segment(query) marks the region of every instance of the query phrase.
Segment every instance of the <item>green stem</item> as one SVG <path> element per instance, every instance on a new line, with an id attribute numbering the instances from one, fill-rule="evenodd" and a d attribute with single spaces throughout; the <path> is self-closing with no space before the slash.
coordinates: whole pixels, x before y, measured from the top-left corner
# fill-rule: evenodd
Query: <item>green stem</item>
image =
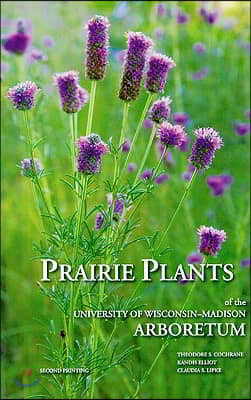
<path id="1" fill-rule="evenodd" d="M 136 176 L 134 183 L 134 186 L 137 183 L 140 177 L 140 175 L 145 165 L 145 163 L 150 152 L 152 145 L 156 132 L 156 125 L 154 122 L 151 135 L 146 149 L 139 169 Z"/>
<path id="2" fill-rule="evenodd" d="M 129 108 L 129 102 L 124 102 L 123 114 L 123 118 L 121 132 L 119 143 L 119 148 L 118 155 L 116 155 L 115 160 L 114 178 L 113 183 L 115 185 L 119 176 L 120 169 L 121 155 L 122 150 L 122 146 L 124 142 L 125 136 L 126 127 L 127 123 Z"/>
<path id="3" fill-rule="evenodd" d="M 96 88 L 96 82 L 97 81 L 93 80 L 91 86 L 90 100 L 89 104 L 88 115 L 86 131 L 86 136 L 90 134 L 91 132 L 92 127 L 92 123 L 94 107 L 95 98 Z"/>
<path id="4" fill-rule="evenodd" d="M 139 134 L 140 130 L 142 126 L 146 115 L 152 100 L 154 95 L 153 94 L 149 94 L 144 108 L 138 125 L 134 135 L 130 150 L 129 151 L 127 156 L 123 167 L 121 172 L 120 176 L 122 176 L 124 172 L 132 154 L 132 151 L 133 149 Z"/>
<path id="5" fill-rule="evenodd" d="M 183 202 L 188 194 L 191 188 L 193 181 L 196 177 L 198 173 L 198 172 L 197 168 L 193 173 L 191 180 L 189 182 L 186 187 L 182 197 L 169 223 L 165 231 L 160 240 L 159 244 L 157 248 L 158 249 L 160 248 L 167 235 L 181 207 Z"/>
<path id="6" fill-rule="evenodd" d="M 26 111 L 24 111 L 24 121 L 27 132 L 28 141 L 29 145 L 31 158 L 32 162 L 32 167 L 34 178 L 35 183 L 32 185 L 36 185 L 41 196 L 42 200 L 47 212 L 53 227 L 57 233 L 57 229 L 55 225 L 54 219 L 53 219 L 47 202 L 41 185 L 37 175 L 34 158 L 34 151 L 32 142 L 32 138 L 30 132 L 29 124 L 28 119 L 28 115 Z M 40 208 L 39 207 L 41 221 L 44 228 L 43 218 L 42 217 Z M 37 204 L 39 204 L 39 199 L 38 201 L 37 195 L 36 198 Z M 34 189 L 35 195 L 36 195 L 36 189 L 35 191 Z"/>

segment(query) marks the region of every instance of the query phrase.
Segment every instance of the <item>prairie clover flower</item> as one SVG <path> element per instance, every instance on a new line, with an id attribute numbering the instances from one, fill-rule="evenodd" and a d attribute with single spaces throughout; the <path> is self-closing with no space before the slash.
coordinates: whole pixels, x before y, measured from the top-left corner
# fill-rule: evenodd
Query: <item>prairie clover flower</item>
<path id="1" fill-rule="evenodd" d="M 116 201 L 114 203 L 113 207 L 114 217 L 113 215 L 114 220 L 117 220 L 117 216 L 122 216 L 124 212 L 125 208 L 125 202 L 126 198 L 125 195 L 121 194 L 122 193 L 117 193 L 116 197 Z M 113 197 L 112 193 L 108 193 L 107 195 L 108 207 L 111 207 L 113 203 Z"/>
<path id="2" fill-rule="evenodd" d="M 181 11 L 178 11 L 176 18 L 176 22 L 179 24 L 184 24 L 188 22 L 188 15 Z"/>
<path id="3" fill-rule="evenodd" d="M 31 35 L 27 33 L 26 32 L 23 21 L 19 20 L 17 24 L 17 32 L 10 34 L 2 39 L 2 45 L 3 47 L 7 52 L 15 54 L 20 55 L 24 54 L 28 47 L 32 39 Z"/>
<path id="4" fill-rule="evenodd" d="M 143 180 L 149 180 L 152 176 L 153 172 L 152 169 L 147 169 L 145 170 L 140 174 L 140 178 Z"/>
<path id="5" fill-rule="evenodd" d="M 152 129 L 153 125 L 153 124 L 152 120 L 148 119 L 145 119 L 144 122 L 144 128 L 147 129 Z"/>
<path id="6" fill-rule="evenodd" d="M 163 173 L 156 177 L 156 184 L 162 184 L 168 181 L 169 177 L 167 173 Z"/>
<path id="7" fill-rule="evenodd" d="M 43 41 L 44 46 L 50 48 L 55 46 L 55 44 L 56 44 L 54 39 L 52 38 L 54 37 L 48 36 L 44 36 Z"/>
<path id="8" fill-rule="evenodd" d="M 198 42 L 193 45 L 193 50 L 198 54 L 204 54 L 206 50 L 205 45 L 202 43 L 200 42 Z"/>
<path id="9" fill-rule="evenodd" d="M 251 263 L 251 260 L 249 259 L 244 259 L 240 261 L 240 267 L 245 267 L 243 268 L 248 267 L 249 267 Z"/>
<path id="10" fill-rule="evenodd" d="M 76 71 L 70 71 L 62 73 L 58 73 L 54 75 L 54 81 L 59 91 L 60 99 L 60 103 L 63 110 L 67 113 L 75 113 L 79 111 L 84 105 L 88 100 L 88 94 L 84 89 L 79 86 L 79 73 Z"/>
<path id="11" fill-rule="evenodd" d="M 170 98 L 171 97 L 163 97 L 159 100 L 155 101 L 150 109 L 148 114 L 149 118 L 150 119 L 154 122 L 158 124 L 168 119 L 170 112 L 170 105 L 172 101 Z"/>
<path id="12" fill-rule="evenodd" d="M 212 192 L 213 196 L 219 196 L 224 194 L 225 189 L 227 189 L 232 183 L 232 176 L 228 175 L 222 175 L 218 176 L 208 176 L 207 181 L 208 186 L 212 188 Z"/>
<path id="13" fill-rule="evenodd" d="M 147 51 L 151 48 L 153 44 L 152 40 L 143 34 L 139 32 L 130 32 L 127 34 L 128 38 L 128 47 L 125 58 L 124 65 L 124 69 L 121 81 L 119 94 L 119 98 L 124 101 L 136 100 L 140 92 L 140 83 L 142 78 L 146 60 Z"/>
<path id="14" fill-rule="evenodd" d="M 168 70 L 176 66 L 175 62 L 171 58 L 161 54 L 157 53 L 153 53 L 150 57 L 148 63 L 148 67 L 146 75 L 145 86 L 146 90 L 152 93 L 160 93 L 164 91 L 164 87 L 168 77 Z"/>
<path id="15" fill-rule="evenodd" d="M 102 212 L 98 212 L 96 215 L 96 222 L 95 227 L 96 225 L 96 230 L 100 230 L 103 224 L 104 220 L 104 213 Z"/>
<path id="16" fill-rule="evenodd" d="M 39 90 L 35 83 L 30 81 L 26 81 L 16 85 L 8 90 L 8 97 L 10 101 L 11 101 L 14 108 L 21 111 L 29 110 L 30 109 L 36 105 L 36 95 Z"/>
<path id="17" fill-rule="evenodd" d="M 215 156 L 215 152 L 223 146 L 223 140 L 213 128 L 200 128 L 195 131 L 196 136 L 196 140 L 192 147 L 192 153 L 188 161 L 198 169 L 207 169 L 212 163 L 212 161 Z"/>
<path id="18" fill-rule="evenodd" d="M 91 134 L 87 136 L 82 136 L 77 140 L 76 145 L 78 153 L 77 155 L 76 162 L 77 170 L 82 173 L 91 175 L 96 174 L 100 172 L 101 162 L 101 156 L 108 153 L 108 145 L 104 143 L 101 139 L 99 135 L 95 134 Z"/>
<path id="19" fill-rule="evenodd" d="M 122 151 L 128 153 L 131 147 L 131 140 L 129 139 L 125 139 L 125 140 L 122 146 Z"/>
<path id="20" fill-rule="evenodd" d="M 182 126 L 178 125 L 173 125 L 167 122 L 162 123 L 157 130 L 156 136 L 159 138 L 161 144 L 162 144 L 168 147 L 175 147 L 179 146 L 183 143 L 185 136 L 184 129 Z"/>
<path id="21" fill-rule="evenodd" d="M 29 177 L 32 176 L 33 172 L 32 163 L 33 165 L 33 163 L 31 158 L 26 158 L 20 162 L 21 174 L 21 175 Z M 42 168 L 39 160 L 38 159 L 34 159 L 35 166 L 36 172 L 37 173 L 41 172 Z"/>
<path id="22" fill-rule="evenodd" d="M 222 243 L 227 240 L 227 235 L 225 231 L 223 230 L 218 230 L 212 227 L 201 226 L 198 230 L 199 237 L 200 241 L 200 252 L 205 255 L 215 255 L 220 251 L 221 243 Z"/>
<path id="23" fill-rule="evenodd" d="M 105 74 L 108 62 L 108 44 L 109 40 L 108 33 L 109 24 L 107 18 L 102 16 L 95 16 L 88 21 L 87 28 L 87 37 L 86 60 L 86 76 L 91 80 L 100 80 L 104 79 Z"/>
<path id="24" fill-rule="evenodd" d="M 250 131 L 250 124 L 242 122 L 237 122 L 236 121 L 235 126 L 236 135 L 241 136 L 243 136 L 249 133 Z"/>
<path id="25" fill-rule="evenodd" d="M 184 125 L 188 122 L 189 118 L 187 113 L 181 112 L 177 112 L 172 114 L 172 118 L 173 122 L 180 125 Z"/>

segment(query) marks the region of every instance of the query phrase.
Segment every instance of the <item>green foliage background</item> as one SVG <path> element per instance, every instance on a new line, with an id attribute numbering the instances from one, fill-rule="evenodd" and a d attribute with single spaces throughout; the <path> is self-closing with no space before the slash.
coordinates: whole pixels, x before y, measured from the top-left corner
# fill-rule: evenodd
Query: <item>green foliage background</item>
<path id="1" fill-rule="evenodd" d="M 187 308 L 196 309 L 223 309 L 225 300 L 231 297 L 249 300 L 249 269 L 240 268 L 240 259 L 249 258 L 250 235 L 249 226 L 250 161 L 249 136 L 238 137 L 231 126 L 234 120 L 244 121 L 244 111 L 250 108 L 250 68 L 249 53 L 236 44 L 237 40 L 249 41 L 249 2 L 234 2 L 233 6 L 224 8 L 224 16 L 237 17 L 236 28 L 226 30 L 218 25 L 212 26 L 204 24 L 198 14 L 200 1 L 176 2 L 191 16 L 188 25 L 177 25 L 174 19 L 156 19 L 156 2 L 148 1 L 115 2 L 109 1 L 91 2 L 60 1 L 14 2 L 6 1 L 1 4 L 2 17 L 13 20 L 23 16 L 32 21 L 33 44 L 48 54 L 48 61 L 22 66 L 22 58 L 2 54 L 2 61 L 9 63 L 10 69 L 1 81 L 2 175 L 2 253 L 1 261 L 2 347 L 2 398 L 22 398 L 45 393 L 40 386 L 20 389 L 12 381 L 27 369 L 32 369 L 33 376 L 37 376 L 39 368 L 47 365 L 37 344 L 42 342 L 46 326 L 54 321 L 55 335 L 59 335 L 62 323 L 55 308 L 39 292 L 36 282 L 41 276 L 40 262 L 30 262 L 33 255 L 32 243 L 40 240 L 40 226 L 34 204 L 29 180 L 21 176 L 16 165 L 25 157 L 24 128 L 21 113 L 13 111 L 6 95 L 8 89 L 20 80 L 33 80 L 43 88 L 42 100 L 32 112 L 33 133 L 46 137 L 46 143 L 39 147 L 46 170 L 53 172 L 48 178 L 48 195 L 65 216 L 73 211 L 72 194 L 59 179 L 72 168 L 66 145 L 69 137 L 69 117 L 60 110 L 58 96 L 52 84 L 52 73 L 78 69 L 81 75 L 81 85 L 89 90 L 91 85 L 84 77 L 84 25 L 92 14 L 107 15 L 110 21 L 110 63 L 106 79 L 98 84 L 93 129 L 107 142 L 111 135 L 116 143 L 119 139 L 123 105 L 117 97 L 121 68 L 115 57 L 116 52 L 126 47 L 124 32 L 131 30 L 144 32 L 156 41 L 156 49 L 170 56 L 179 55 L 177 67 L 170 72 L 165 94 L 172 97 L 172 111 L 186 111 L 192 122 L 186 130 L 191 138 L 193 129 L 200 126 L 213 126 L 224 138 L 225 147 L 218 152 L 211 168 L 198 178 L 168 237 L 168 244 L 173 249 L 164 258 L 171 272 L 180 263 L 185 264 L 190 253 L 197 248 L 196 229 L 201 225 L 212 225 L 227 232 L 228 239 L 217 259 L 218 263 L 234 263 L 236 279 L 230 283 L 199 282 Z M 249 378 L 249 356 L 239 360 L 223 359 L 219 361 L 225 372 L 219 375 L 185 375 L 176 373 L 176 351 L 249 351 L 249 328 L 247 337 L 180 338 L 172 341 L 156 366 L 151 377 L 141 390 L 139 398 L 248 399 L 250 395 Z M 140 227 L 137 232 L 147 235 L 166 226 L 169 218 L 183 192 L 186 183 L 179 176 L 187 168 L 187 153 L 172 151 L 175 164 L 167 168 L 170 178 L 167 184 L 160 185 L 140 210 Z M 134 343 L 142 348 L 131 357 L 129 366 L 135 379 L 150 365 L 161 344 L 161 338 L 136 338 L 132 336 L 138 321 L 128 319 L 118 330 L 113 343 L 122 347 Z M 156 277 L 152 283 L 143 283 L 138 292 L 147 308 L 180 309 L 188 293 L 189 285 L 162 283 Z M 98 386 L 98 398 L 124 398 L 128 393 L 128 385 L 119 370 L 113 370 Z M 232 174 L 234 184 L 224 196 L 213 197 L 205 182 L 207 175 Z M 123 255 L 122 262 L 135 263 L 138 281 L 142 275 L 140 259 L 147 255 L 145 245 L 139 242 Z M 127 137 L 132 137 L 146 99 L 146 93 L 142 87 L 140 98 L 130 106 Z M 103 172 L 98 178 L 100 189 L 94 201 L 105 203 L 104 180 L 112 175 L 112 158 L 108 156 L 104 161 Z M 140 164 L 149 136 L 149 131 L 142 129 L 133 161 Z M 210 68 L 209 76 L 200 81 L 191 80 L 190 73 L 206 66 Z M 204 42 L 209 51 L 202 56 L 195 55 L 191 47 L 197 41 Z M 79 134 L 84 135 L 88 106 L 78 116 Z M 117 295 L 127 297 L 135 288 L 135 282 L 118 288 Z M 50 49 L 43 48 L 44 35 L 52 35 L 57 45 Z M 121 3 L 128 4 L 128 15 L 120 19 L 115 11 Z M 147 162 L 148 168 L 156 165 L 155 145 Z M 164 40 L 156 40 L 155 28 L 163 28 L 165 32 Z M 108 336 L 111 329 L 110 322 L 102 322 L 104 333 Z M 88 326 L 83 321 L 79 327 L 83 336 L 88 333 Z M 125 372 L 128 382 L 135 387 L 129 373 Z M 219 7 L 225 2 L 216 1 L 212 6 Z M 45 64 L 48 68 L 47 73 L 41 71 Z M 4 26 L 2 33 L 9 32 Z"/>

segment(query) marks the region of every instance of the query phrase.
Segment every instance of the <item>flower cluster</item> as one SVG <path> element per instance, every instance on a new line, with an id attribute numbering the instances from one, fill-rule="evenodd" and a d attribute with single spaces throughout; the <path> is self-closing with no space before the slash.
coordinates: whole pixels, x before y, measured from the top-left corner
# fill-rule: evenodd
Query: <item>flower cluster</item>
<path id="1" fill-rule="evenodd" d="M 104 220 L 104 214 L 101 210 L 101 212 L 98 212 L 96 215 L 96 230 L 100 230 L 103 224 Z"/>
<path id="2" fill-rule="evenodd" d="M 208 186 L 212 188 L 212 192 L 213 196 L 219 196 L 224 194 L 225 189 L 227 189 L 232 183 L 232 176 L 228 175 L 221 175 L 217 176 L 208 176 L 207 181 Z"/>
<path id="3" fill-rule="evenodd" d="M 170 57 L 163 55 L 159 53 L 153 53 L 150 57 L 148 63 L 148 67 L 146 75 L 145 86 L 146 90 L 152 93 L 161 93 L 164 91 L 164 87 L 168 77 L 168 70 L 176 66 L 175 62 Z"/>
<path id="4" fill-rule="evenodd" d="M 171 123 L 165 122 L 158 127 L 156 135 L 159 139 L 161 144 L 162 144 L 168 147 L 176 147 L 181 145 L 184 141 L 185 136 L 184 129 L 182 126 L 178 125 L 172 125 Z"/>
<path id="5" fill-rule="evenodd" d="M 82 173 L 87 174 L 96 174 L 100 172 L 101 162 L 101 156 L 108 153 L 108 145 L 104 143 L 101 139 L 99 135 L 95 134 L 91 134 L 87 136 L 82 136 L 77 140 L 76 145 L 78 153 L 77 155 L 76 162 L 77 170 Z"/>
<path id="6" fill-rule="evenodd" d="M 20 162 L 21 175 L 28 177 L 31 177 L 33 174 L 33 162 L 31 158 L 26 158 Z M 37 174 L 41 172 L 42 169 L 40 161 L 38 159 L 34 159 L 34 161 L 36 172 Z"/>
<path id="7" fill-rule="evenodd" d="M 212 227 L 201 226 L 198 230 L 199 237 L 200 241 L 200 252 L 205 255 L 216 255 L 217 252 L 220 251 L 221 243 L 222 243 L 227 240 L 227 235 L 224 230 L 219 230 Z"/>
<path id="8" fill-rule="evenodd" d="M 54 81 L 59 91 L 61 107 L 67 113 L 75 113 L 79 111 L 88 101 L 88 92 L 84 89 L 79 86 L 79 73 L 76 71 L 69 71 L 62 73 L 56 73 L 54 76 Z"/>
<path id="9" fill-rule="evenodd" d="M 9 35 L 3 38 L 1 42 L 3 47 L 7 52 L 12 53 L 17 55 L 21 55 L 25 53 L 27 49 L 30 44 L 32 39 L 31 35 L 26 32 L 23 21 L 19 20 L 17 24 L 17 32 L 9 34 Z"/>
<path id="10" fill-rule="evenodd" d="M 223 140 L 213 128 L 200 128 L 195 131 L 196 136 L 196 140 L 192 147 L 192 153 L 189 158 L 189 162 L 194 165 L 198 169 L 207 169 L 212 163 L 212 161 L 215 156 L 215 152 L 223 146 Z"/>
<path id="11" fill-rule="evenodd" d="M 198 54 L 204 54 L 206 50 L 205 45 L 202 43 L 200 42 L 198 42 L 193 45 L 193 50 Z"/>
<path id="12" fill-rule="evenodd" d="M 128 101 L 134 100 L 138 97 L 140 90 L 140 83 L 142 78 L 146 60 L 147 53 L 151 48 L 153 44 L 151 39 L 139 32 L 128 32 L 128 47 L 125 58 L 124 65 L 124 69 L 122 77 L 120 86 L 119 97 L 121 100 Z"/>
<path id="13" fill-rule="evenodd" d="M 140 175 L 140 178 L 143 180 L 150 180 L 148 179 L 152 178 L 153 173 L 152 169 L 148 169 L 144 170 Z"/>
<path id="14" fill-rule="evenodd" d="M 171 97 L 163 97 L 159 100 L 155 101 L 149 111 L 148 115 L 151 120 L 156 123 L 159 124 L 168 119 L 170 112 L 170 105 L 172 101 L 170 98 Z"/>
<path id="15" fill-rule="evenodd" d="M 185 125 L 188 122 L 189 118 L 187 113 L 183 112 L 177 112 L 172 114 L 172 121 L 177 124 L 181 125 Z"/>
<path id="16" fill-rule="evenodd" d="M 125 139 L 124 143 L 122 145 L 122 151 L 126 153 L 128 153 L 130 149 L 132 144 L 130 139 Z"/>
<path id="17" fill-rule="evenodd" d="M 39 90 L 35 83 L 30 81 L 26 81 L 16 85 L 8 90 L 8 97 L 10 101 L 11 101 L 14 108 L 21 111 L 29 110 L 30 109 L 36 105 L 36 95 Z"/>
<path id="18" fill-rule="evenodd" d="M 243 136 L 249 133 L 250 133 L 250 124 L 242 122 L 237 122 L 236 121 L 235 126 L 236 135 L 241 136 Z"/>
<path id="19" fill-rule="evenodd" d="M 86 57 L 86 76 L 91 80 L 100 80 L 104 79 L 105 74 L 108 61 L 108 44 L 109 40 L 108 33 L 109 24 L 107 18 L 102 16 L 95 16 L 88 21 L 87 28 L 88 36 L 87 40 Z"/>

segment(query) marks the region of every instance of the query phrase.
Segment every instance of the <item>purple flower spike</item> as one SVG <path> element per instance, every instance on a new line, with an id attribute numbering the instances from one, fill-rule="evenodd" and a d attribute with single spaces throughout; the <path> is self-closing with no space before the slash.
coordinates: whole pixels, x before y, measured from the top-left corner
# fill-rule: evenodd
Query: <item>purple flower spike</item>
<path id="1" fill-rule="evenodd" d="M 34 47 L 33 47 L 29 53 L 28 57 L 28 61 L 31 63 L 35 61 L 47 61 L 48 59 L 48 58 L 43 52 L 38 49 Z"/>
<path id="2" fill-rule="evenodd" d="M 168 70 L 176 66 L 175 62 L 171 58 L 161 54 L 157 53 L 153 53 L 150 57 L 148 62 L 148 66 L 145 83 L 145 87 L 149 92 L 154 93 L 161 93 L 164 91 L 164 87 L 168 77 Z"/>
<path id="3" fill-rule="evenodd" d="M 33 172 L 32 163 L 32 159 L 30 158 L 26 158 L 20 162 L 21 174 L 22 175 L 28 177 L 32 176 Z M 38 159 L 34 159 L 36 172 L 37 174 L 41 172 L 42 168 L 39 160 Z"/>
<path id="4" fill-rule="evenodd" d="M 83 88 L 82 89 L 79 85 L 77 89 L 78 93 L 78 97 L 80 102 L 80 107 L 83 108 L 86 103 L 88 103 L 89 98 L 88 91 Z"/>
<path id="5" fill-rule="evenodd" d="M 125 139 L 125 140 L 122 146 L 122 151 L 128 153 L 131 147 L 131 140 L 129 139 Z"/>
<path id="6" fill-rule="evenodd" d="M 82 136 L 77 140 L 76 145 L 78 153 L 76 161 L 77 169 L 79 172 L 90 175 L 96 174 L 100 172 L 101 160 L 101 156 L 108 153 L 108 145 L 104 143 L 101 139 L 99 135 L 95 134 L 91 134 L 87 136 Z"/>
<path id="7" fill-rule="evenodd" d="M 146 60 L 147 53 L 151 48 L 153 44 L 152 40 L 143 34 L 138 32 L 128 32 L 128 47 L 125 58 L 124 65 L 124 69 L 121 81 L 119 94 L 119 98 L 124 101 L 128 101 L 135 100 L 139 96 L 140 90 L 140 83 L 142 78 Z"/>
<path id="8" fill-rule="evenodd" d="M 104 220 L 104 213 L 102 212 L 98 212 L 96 215 L 96 230 L 100 230 L 103 224 Z"/>
<path id="9" fill-rule="evenodd" d="M 207 183 L 212 189 L 212 194 L 215 196 L 219 196 L 224 194 L 225 189 L 227 189 L 232 183 L 232 176 L 228 175 L 222 175 L 218 176 L 209 176 L 207 179 Z"/>
<path id="10" fill-rule="evenodd" d="M 189 118 L 187 113 L 179 112 L 177 112 L 172 114 L 172 118 L 173 122 L 180 125 L 184 125 L 188 122 Z"/>
<path id="11" fill-rule="evenodd" d="M 162 184 L 168 181 L 169 177 L 168 174 L 164 173 L 156 177 L 156 184 Z"/>
<path id="12" fill-rule="evenodd" d="M 145 119 L 144 122 L 144 128 L 147 129 L 152 129 L 153 125 L 153 122 L 149 119 Z"/>
<path id="13" fill-rule="evenodd" d="M 227 240 L 227 236 L 226 232 L 223 231 L 225 230 L 218 230 L 212 227 L 201 226 L 198 230 L 198 232 L 200 240 L 200 252 L 205 255 L 216 255 L 220 250 L 221 243 L 222 243 Z"/>
<path id="14" fill-rule="evenodd" d="M 188 15 L 183 12 L 179 11 L 176 17 L 176 22 L 179 24 L 184 24 L 188 22 Z"/>
<path id="15" fill-rule="evenodd" d="M 79 111 L 84 105 L 88 100 L 88 94 L 84 89 L 79 86 L 79 73 L 76 71 L 67 71 L 69 72 L 59 73 L 55 74 L 53 79 L 59 91 L 60 99 L 60 103 L 63 110 L 67 113 L 75 113 Z"/>
<path id="16" fill-rule="evenodd" d="M 128 166 L 128 172 L 131 173 L 135 171 L 136 171 L 137 167 L 136 163 L 129 163 Z"/>
<path id="17" fill-rule="evenodd" d="M 43 42 L 44 46 L 50 48 L 55 46 L 55 44 L 56 44 L 54 39 L 50 36 L 46 36 L 43 38 Z"/>
<path id="18" fill-rule="evenodd" d="M 191 254 L 187 257 L 188 263 L 193 264 L 202 262 L 202 255 L 199 253 L 193 253 Z"/>
<path id="19" fill-rule="evenodd" d="M 161 99 L 154 102 L 148 113 L 150 119 L 158 124 L 168 119 L 170 112 L 170 105 L 172 101 L 170 97 L 162 97 Z"/>
<path id="20" fill-rule="evenodd" d="M 184 143 L 185 134 L 182 126 L 178 125 L 173 125 L 167 122 L 164 122 L 157 130 L 156 136 L 160 139 L 161 144 L 162 144 L 169 147 L 175 147 L 179 146 Z"/>
<path id="21" fill-rule="evenodd" d="M 152 169 L 147 169 L 145 170 L 140 174 L 140 178 L 143 180 L 147 180 L 151 178 L 152 176 Z"/>
<path id="22" fill-rule="evenodd" d="M 19 19 L 17 26 L 17 32 L 15 33 L 10 34 L 1 40 L 3 48 L 8 52 L 14 54 L 21 55 L 25 53 L 32 39 L 31 35 L 27 33 L 26 32 L 23 21 Z"/>
<path id="23" fill-rule="evenodd" d="M 21 111 L 29 110 L 30 109 L 36 105 L 36 95 L 39 91 L 39 90 L 35 83 L 34 83 L 30 81 L 26 81 L 19 84 L 13 87 L 8 90 L 8 96 L 9 100 L 11 100 L 13 107 Z"/>
<path id="24" fill-rule="evenodd" d="M 88 21 L 87 28 L 88 34 L 86 54 L 86 76 L 91 80 L 100 80 L 104 79 L 105 74 L 108 62 L 108 44 L 109 40 L 108 33 L 109 24 L 107 18 L 102 16 L 95 16 Z"/>
<path id="25" fill-rule="evenodd" d="M 193 50 L 198 54 L 204 54 L 206 50 L 205 45 L 202 43 L 200 42 L 198 42 L 193 45 Z"/>
<path id="26" fill-rule="evenodd" d="M 250 124 L 246 123 L 238 122 L 235 125 L 236 135 L 241 136 L 248 134 L 250 131 Z"/>
<path id="27" fill-rule="evenodd" d="M 121 216 L 123 213 L 125 207 L 124 200 L 124 196 L 120 194 L 117 194 L 117 196 L 114 208 L 114 212 L 119 215 Z"/>
<path id="28" fill-rule="evenodd" d="M 158 17 L 163 17 L 165 14 L 165 7 L 163 3 L 158 3 L 156 6 L 156 13 Z"/>
<path id="29" fill-rule="evenodd" d="M 246 268 L 246 267 L 250 267 L 251 261 L 250 259 L 244 259 L 240 261 L 240 266 Z"/>
<path id="30" fill-rule="evenodd" d="M 223 145 L 223 140 L 216 131 L 212 128 L 200 128 L 195 131 L 196 136 L 196 140 L 192 147 L 192 153 L 188 161 L 198 169 L 207 169 L 212 163 L 212 161 L 215 156 L 216 150 L 220 149 Z"/>
<path id="31" fill-rule="evenodd" d="M 204 21 L 211 25 L 215 23 L 218 17 L 218 12 L 216 11 L 209 11 L 211 12 L 206 12 L 206 14 L 204 16 Z"/>

